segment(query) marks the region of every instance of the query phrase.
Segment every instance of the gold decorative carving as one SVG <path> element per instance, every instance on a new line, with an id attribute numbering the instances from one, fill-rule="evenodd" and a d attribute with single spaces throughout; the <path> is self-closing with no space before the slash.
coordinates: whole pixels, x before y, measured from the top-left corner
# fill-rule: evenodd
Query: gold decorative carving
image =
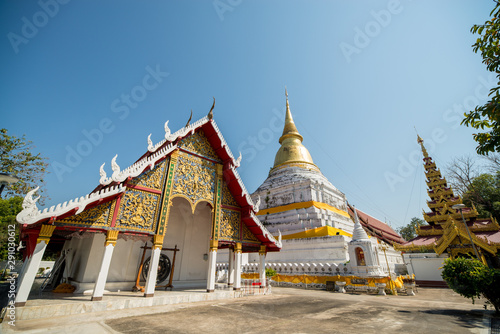
<path id="1" fill-rule="evenodd" d="M 234 252 L 237 253 L 242 253 L 242 244 L 240 243 L 236 243 L 234 248 Z"/>
<path id="2" fill-rule="evenodd" d="M 218 247 L 218 240 L 210 240 L 210 251 L 217 251 Z"/>
<path id="3" fill-rule="evenodd" d="M 158 210 L 160 196 L 157 194 L 147 192 L 133 189 L 128 189 L 122 199 L 118 216 L 116 222 L 116 226 L 118 227 L 130 229 L 151 231 L 154 229 L 155 221 L 155 217 Z"/>
<path id="4" fill-rule="evenodd" d="M 164 235 L 158 235 L 158 234 L 153 236 L 153 249 L 161 249 L 163 247 Z"/>
<path id="5" fill-rule="evenodd" d="M 265 245 L 261 245 L 259 251 L 259 255 L 266 255 L 267 252 L 266 247 Z"/>
<path id="6" fill-rule="evenodd" d="M 213 205 L 215 182 L 215 164 L 202 158 L 196 157 L 189 154 L 181 153 L 179 157 L 173 183 L 172 196 L 181 195 L 190 200 L 193 209 L 199 201 L 204 200 Z"/>
<path id="7" fill-rule="evenodd" d="M 167 164 L 168 158 L 154 167 L 153 170 L 148 170 L 132 180 L 130 183 L 132 185 L 136 185 L 145 187 L 158 190 L 162 190 L 163 179 L 165 172 L 165 167 Z"/>
<path id="8" fill-rule="evenodd" d="M 226 209 L 221 209 L 222 217 L 219 232 L 219 239 L 226 240 L 240 240 L 240 212 Z"/>
<path id="9" fill-rule="evenodd" d="M 242 230 L 243 234 L 242 239 L 244 241 L 249 241 L 258 242 L 258 240 L 255 236 L 248 228 L 245 224 L 242 224 Z"/>
<path id="10" fill-rule="evenodd" d="M 41 241 L 45 241 L 45 244 L 48 244 L 52 235 L 54 230 L 55 230 L 56 226 L 52 225 L 47 225 L 43 224 L 40 231 L 39 236 L 37 239 L 37 244 L 41 242 Z"/>
<path id="11" fill-rule="evenodd" d="M 85 210 L 79 214 L 66 218 L 56 221 L 56 225 L 59 224 L 70 224 L 92 226 L 108 226 L 109 219 L 112 206 L 113 208 L 116 200 L 112 201 L 108 202 L 89 209 Z"/>
<path id="12" fill-rule="evenodd" d="M 105 244 L 105 247 L 109 245 L 111 245 L 115 246 L 116 244 L 119 231 L 117 230 L 108 230 Z"/>
<path id="13" fill-rule="evenodd" d="M 179 147 L 202 156 L 218 161 L 220 161 L 220 159 L 212 147 L 202 130 L 199 130 L 198 132 L 183 139 L 179 142 L 178 147 Z"/>
<path id="14" fill-rule="evenodd" d="M 224 182 L 222 182 L 222 205 L 232 206 L 235 207 L 239 207 L 238 203 L 236 201 L 232 195 L 226 183 Z"/>

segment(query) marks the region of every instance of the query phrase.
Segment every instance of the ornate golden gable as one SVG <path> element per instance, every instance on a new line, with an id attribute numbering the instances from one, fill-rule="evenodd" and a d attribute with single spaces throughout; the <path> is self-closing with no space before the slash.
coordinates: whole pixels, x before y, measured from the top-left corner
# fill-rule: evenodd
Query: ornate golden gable
<path id="1" fill-rule="evenodd" d="M 144 187 L 157 190 L 162 190 L 163 182 L 165 174 L 165 166 L 167 166 L 169 158 L 168 158 L 161 162 L 152 169 L 154 170 L 148 170 L 132 180 L 131 180 L 130 184 Z"/>
<path id="2" fill-rule="evenodd" d="M 116 200 L 108 202 L 84 211 L 79 214 L 66 218 L 56 221 L 55 224 L 60 225 L 60 224 L 77 225 L 84 225 L 88 227 L 95 226 L 104 227 L 109 225 L 113 216 L 109 212 L 113 212 Z"/>
<path id="3" fill-rule="evenodd" d="M 178 143 L 178 147 L 186 150 L 201 156 L 209 158 L 217 161 L 221 161 L 218 156 L 212 147 L 208 140 L 204 134 L 203 130 L 199 130 L 199 131 L 183 139 Z"/>

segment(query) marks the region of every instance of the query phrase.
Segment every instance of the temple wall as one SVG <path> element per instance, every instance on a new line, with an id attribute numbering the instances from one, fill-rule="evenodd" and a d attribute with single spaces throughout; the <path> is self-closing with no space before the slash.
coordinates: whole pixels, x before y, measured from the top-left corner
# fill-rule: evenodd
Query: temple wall
<path id="1" fill-rule="evenodd" d="M 441 275 L 442 269 L 440 269 L 444 264 L 444 260 L 448 257 L 448 253 L 443 253 L 440 257 L 435 253 L 406 253 L 403 254 L 406 266 L 409 274 L 414 274 L 416 280 L 431 281 L 443 281 Z"/>
<path id="2" fill-rule="evenodd" d="M 77 287 L 76 293 L 88 291 L 93 289 L 101 264 L 102 259 L 104 252 L 105 234 L 101 233 L 93 233 L 82 238 L 73 238 L 65 242 L 64 249 L 71 249 L 70 253 L 68 254 L 64 277 L 67 277 L 73 285 Z M 119 289 L 130 289 L 135 283 L 137 272 L 142 254 L 142 248 L 143 242 L 130 240 L 118 239 L 113 254 L 106 284 L 106 289 L 111 291 Z"/>
<path id="3" fill-rule="evenodd" d="M 312 207 L 301 209 L 294 209 L 282 212 L 264 215 L 259 215 L 259 219 L 263 222 L 268 230 L 275 236 L 278 234 L 278 230 L 284 235 L 304 231 L 304 229 L 312 229 L 324 226 L 329 226 L 337 228 L 351 234 L 353 230 L 353 223 L 351 219 L 331 211 L 317 208 L 312 206 Z M 267 212 L 263 208 L 262 213 Z"/>
<path id="4" fill-rule="evenodd" d="M 282 250 L 279 252 L 268 252 L 266 258 L 266 262 L 293 262 L 308 263 L 317 262 L 340 263 L 345 262 L 349 259 L 345 245 L 347 241 L 347 238 L 343 236 L 331 236 L 327 237 L 322 237 L 298 239 L 282 240 L 283 246 Z M 248 263 L 258 262 L 258 254 L 249 254 Z"/>

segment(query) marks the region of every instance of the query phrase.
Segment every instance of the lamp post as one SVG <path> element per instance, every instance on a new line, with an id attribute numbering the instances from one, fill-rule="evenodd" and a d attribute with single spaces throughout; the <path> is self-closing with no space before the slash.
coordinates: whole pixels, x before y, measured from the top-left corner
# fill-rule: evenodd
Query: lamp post
<path id="1" fill-rule="evenodd" d="M 6 184 L 13 183 L 20 181 L 19 180 L 17 177 L 13 176 L 10 174 L 2 172 L 0 172 L 0 196 Z"/>
<path id="2" fill-rule="evenodd" d="M 477 250 L 474 243 L 473 242 L 471 234 L 467 225 L 465 219 L 463 215 L 462 209 L 466 207 L 464 204 L 457 204 L 452 206 L 452 209 L 459 210 L 461 214 L 462 219 L 469 237 L 473 249 L 478 260 L 482 262 L 480 258 Z"/>

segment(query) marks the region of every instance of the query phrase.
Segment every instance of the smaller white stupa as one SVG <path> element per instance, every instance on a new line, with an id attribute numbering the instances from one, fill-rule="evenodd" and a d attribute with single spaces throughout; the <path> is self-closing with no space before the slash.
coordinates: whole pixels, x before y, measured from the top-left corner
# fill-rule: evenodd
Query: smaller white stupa
<path id="1" fill-rule="evenodd" d="M 378 261 L 377 252 L 376 254 L 375 246 L 360 223 L 356 210 L 354 210 L 355 221 L 352 239 L 348 245 L 348 249 L 352 274 L 362 277 L 370 277 L 385 276 L 381 267 Z"/>

